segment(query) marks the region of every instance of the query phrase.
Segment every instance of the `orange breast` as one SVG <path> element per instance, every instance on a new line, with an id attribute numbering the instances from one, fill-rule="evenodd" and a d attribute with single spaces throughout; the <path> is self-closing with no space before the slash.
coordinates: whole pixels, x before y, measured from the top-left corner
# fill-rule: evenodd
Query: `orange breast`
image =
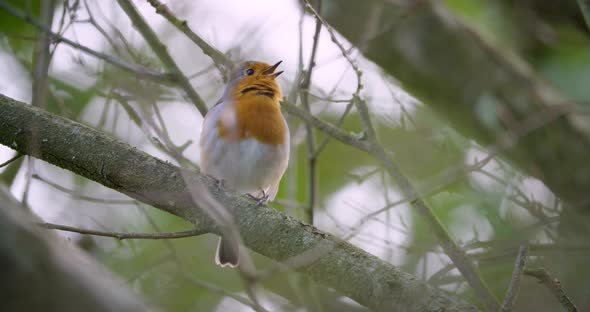
<path id="1" fill-rule="evenodd" d="M 279 106 L 278 101 L 262 96 L 250 96 L 237 99 L 235 107 L 236 113 L 238 136 L 241 139 L 254 138 L 263 143 L 277 145 L 285 143 L 286 127 Z M 220 118 L 218 124 L 220 137 L 225 138 L 230 137 Z"/>

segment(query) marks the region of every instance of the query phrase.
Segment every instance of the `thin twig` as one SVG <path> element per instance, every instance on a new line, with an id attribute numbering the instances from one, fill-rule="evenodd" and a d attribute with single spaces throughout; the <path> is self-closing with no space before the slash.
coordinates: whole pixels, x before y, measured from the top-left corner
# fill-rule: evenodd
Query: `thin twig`
<path id="1" fill-rule="evenodd" d="M 315 213 L 319 192 L 319 179 L 317 167 L 319 153 L 316 152 L 317 148 L 315 129 L 309 123 L 305 123 L 307 150 L 308 190 L 308 201 L 307 205 L 303 210 L 306 219 L 309 224 L 314 224 L 314 211 Z M 321 20 L 316 19 L 316 22 L 311 53 L 308 62 L 307 69 L 303 71 L 303 63 L 302 40 L 300 36 L 300 68 L 297 76 L 296 83 L 300 82 L 299 86 L 295 90 L 299 91 L 299 96 L 304 110 L 311 113 L 311 107 L 309 99 L 309 93 L 313 71 L 316 64 L 316 58 L 319 45 L 320 33 L 322 26 Z M 301 296 L 301 300 L 306 303 L 306 308 L 311 311 L 321 311 L 321 305 L 317 302 L 313 287 L 308 279 L 304 277 L 298 277 L 295 285 L 298 289 L 297 293 Z M 321 11 L 322 1 L 317 0 L 318 10 Z M 298 35 L 302 36 L 301 27 Z"/>
<path id="2" fill-rule="evenodd" d="M 139 114 L 131 105 L 128 100 L 130 97 L 119 93 L 113 90 L 112 90 L 107 94 L 102 92 L 101 95 L 114 98 L 123 108 L 127 113 L 129 117 L 138 127 L 144 134 L 149 141 L 157 148 L 171 157 L 184 166 L 190 167 L 194 167 L 193 163 L 182 155 L 183 150 L 189 145 L 178 147 L 173 143 L 167 134 L 165 136 L 152 119 L 147 116 L 145 110 L 139 110 L 142 113 L 143 119 Z M 157 105 L 153 105 L 154 112 L 159 115 L 159 110 Z M 150 127 L 158 136 L 158 138 L 153 137 L 150 131 Z M 186 143 L 192 143 L 191 141 Z"/>
<path id="3" fill-rule="evenodd" d="M 168 240 L 162 240 L 162 242 L 168 250 L 172 260 L 176 263 L 179 277 L 197 286 L 233 299 L 247 306 L 251 307 L 256 311 L 266 312 L 266 310 L 257 308 L 260 306 L 241 296 L 232 293 L 215 285 L 191 276 L 192 272 L 187 271 L 173 244 Z M 148 222 L 157 233 L 162 233 L 160 228 L 150 215 L 149 215 L 144 207 L 138 203 L 137 207 L 146 218 Z"/>
<path id="4" fill-rule="evenodd" d="M 23 154 L 17 153 L 15 153 L 17 154 L 8 160 L 0 164 L 0 168 L 4 167 L 15 161 L 23 156 Z"/>
<path id="5" fill-rule="evenodd" d="M 590 244 L 567 244 L 561 243 L 557 244 L 553 243 L 527 243 L 529 254 L 540 254 L 553 251 L 560 252 L 575 252 L 588 254 L 590 251 Z M 495 254 L 499 254 L 512 256 L 516 254 L 516 246 L 509 240 L 497 240 L 493 241 L 481 241 L 468 244 L 463 247 L 467 250 L 471 250 L 483 248 L 493 250 Z M 526 235 L 525 231 L 518 231 L 519 235 Z M 480 257 L 486 253 L 471 255 Z M 554 222 L 559 222 L 559 218 L 555 218 Z M 540 226 L 545 225 L 542 222 Z"/>
<path id="6" fill-rule="evenodd" d="M 290 153 L 289 158 L 290 160 L 285 174 L 286 186 L 286 200 L 293 202 L 297 202 L 298 176 L 299 169 L 297 169 L 299 156 L 297 152 L 297 145 L 299 144 L 292 139 L 290 141 Z M 303 73 L 304 62 L 303 57 L 303 25 L 305 13 L 301 11 L 298 24 L 298 48 L 297 69 L 293 83 L 290 91 L 286 97 L 288 103 L 296 103 L 299 92 L 301 77 Z M 305 206 L 298 207 L 291 205 L 286 205 L 287 209 L 284 211 L 291 215 L 297 215 L 297 212 L 305 212 Z M 289 129 L 295 129 L 296 125 L 296 121 L 294 117 L 289 114 L 285 114 L 285 118 L 288 125 Z M 278 202 L 276 198 L 274 202 Z"/>
<path id="7" fill-rule="evenodd" d="M 378 160 L 384 167 L 406 197 L 415 199 L 410 202 L 411 204 L 428 224 L 435 237 L 445 252 L 454 263 L 465 279 L 475 292 L 486 308 L 486 310 L 492 311 L 496 311 L 500 308 L 500 304 L 483 279 L 480 275 L 476 266 L 466 255 L 462 249 L 457 244 L 431 209 L 413 186 L 406 176 L 402 173 L 398 166 L 383 149 L 380 145 L 375 144 L 370 154 Z"/>
<path id="8" fill-rule="evenodd" d="M 323 132 L 348 145 L 355 147 L 368 153 L 377 159 L 385 168 L 397 183 L 406 198 L 412 198 L 411 203 L 430 225 L 431 228 L 446 254 L 450 257 L 463 276 L 474 289 L 490 311 L 496 311 L 500 308 L 500 304 L 482 279 L 473 263 L 468 259 L 437 218 L 410 182 L 401 172 L 396 164 L 378 142 L 376 137 L 368 141 L 345 132 L 341 129 L 323 121 L 295 106 L 284 102 L 283 106 L 290 113 L 313 125 Z M 497 142 L 487 149 L 494 155 L 500 151 L 512 147 L 519 138 L 525 135 L 571 110 L 570 105 L 559 105 L 547 109 L 529 117 L 520 124 L 509 130 L 498 138 Z"/>
<path id="9" fill-rule="evenodd" d="M 184 231 L 174 232 L 146 233 L 113 232 L 107 231 L 100 231 L 80 228 L 50 223 L 43 223 L 41 222 L 36 224 L 44 228 L 72 232 L 89 235 L 115 238 L 119 240 L 132 239 L 151 239 L 155 240 L 164 239 L 174 239 L 190 237 L 202 235 L 208 233 L 208 231 L 201 229 L 196 229 Z"/>
<path id="10" fill-rule="evenodd" d="M 440 310 L 443 305 L 449 310 L 462 308 L 476 310 L 470 306 L 424 284 L 374 256 L 313 227 L 303 225 L 267 207 L 258 207 L 255 201 L 246 199 L 232 192 L 226 192 L 211 178 L 170 165 L 109 137 L 98 131 L 75 123 L 6 97 L 0 95 L 0 122 L 10 129 L 0 136 L 0 143 L 8 145 L 22 153 L 31 152 L 27 147 L 30 139 L 13 130 L 20 129 L 30 129 L 32 122 L 41 122 L 47 133 L 52 133 L 53 144 L 44 144 L 42 153 L 35 156 L 98 182 L 106 186 L 125 193 L 162 210 L 174 214 L 217 233 L 225 233 L 223 228 L 214 226 L 213 212 L 206 194 L 232 208 L 242 232 L 247 239 L 247 243 L 253 250 L 279 261 L 297 256 L 301 251 L 313 246 L 332 245 L 332 251 L 325 254 L 320 260 L 309 263 L 305 272 L 316 281 L 333 288 L 374 310 L 403 309 L 407 306 L 417 305 L 428 310 Z M 115 163 L 106 167 L 100 162 L 89 162 L 87 158 L 93 156 L 97 147 L 101 150 L 118 151 L 110 157 Z M 271 229 L 283 226 L 292 230 L 286 231 L 269 231 L 265 234 L 256 232 L 260 227 Z M 190 188 L 201 185 L 212 192 L 194 194 L 194 201 Z M 423 295 L 418 302 L 414 296 L 407 296 L 407 289 L 419 289 Z M 62 146 L 77 146 L 76 155 L 91 155 L 87 157 L 71 157 L 72 151 Z M 88 144 L 88 139 L 95 140 L 97 144 Z M 378 279 L 366 278 L 377 273 Z M 363 288 L 353 281 L 363 281 Z M 376 293 L 370 290 L 378 288 L 384 290 Z M 80 131 L 77 135 L 71 136 L 72 131 Z M 335 280 L 331 276 L 340 277 Z"/>
<path id="11" fill-rule="evenodd" d="M 528 247 L 526 244 L 522 244 L 519 249 L 517 258 L 516 259 L 515 267 L 512 276 L 511 281 L 508 288 L 503 302 L 501 311 L 506 312 L 512 311 L 514 305 L 519 292 L 523 273 L 525 268 L 527 255 L 528 251 Z"/>
<path id="12" fill-rule="evenodd" d="M 305 123 L 306 131 L 308 162 L 308 177 L 309 181 L 308 186 L 308 206 L 305 212 L 307 220 L 310 224 L 314 224 L 314 211 L 317 200 L 319 183 L 318 179 L 317 164 L 316 141 L 314 129 L 309 123 Z M 300 91 L 300 97 L 303 108 L 308 112 L 311 112 L 309 101 L 309 95 L 308 91 L 311 84 L 311 80 L 319 43 L 319 35 L 321 30 L 322 24 L 320 20 L 316 18 L 316 25 L 313 40 L 312 49 L 308 65 L 301 82 Z M 321 0 L 318 0 L 318 10 L 321 10 Z"/>
<path id="13" fill-rule="evenodd" d="M 97 21 L 94 15 L 93 11 L 88 4 L 88 0 L 84 0 L 84 4 L 86 11 L 88 15 L 88 21 L 102 36 L 107 42 L 112 49 L 119 54 L 122 52 L 120 47 L 115 42 L 108 33 Z M 128 45 L 126 45 L 124 40 L 123 43 L 127 49 L 128 55 L 136 61 L 138 61 L 138 58 L 136 54 L 132 52 Z"/>
<path id="14" fill-rule="evenodd" d="M 354 60 L 350 57 L 348 49 L 347 51 L 343 46 L 338 40 L 333 29 L 313 7 L 310 3 L 309 0 L 305 0 L 306 6 L 320 22 L 324 25 L 328 32 L 332 40 L 340 50 L 344 57 L 352 67 L 357 75 L 357 90 L 355 94 L 359 95 L 360 90 L 362 89 L 362 85 L 361 80 L 362 72 Z"/>
<path id="15" fill-rule="evenodd" d="M 46 109 L 48 90 L 48 71 L 51 60 L 50 53 L 50 36 L 46 33 L 41 31 L 35 43 L 34 50 L 33 64 L 32 105 L 38 107 Z M 39 23 L 50 30 L 53 21 L 54 9 L 54 0 L 47 0 L 40 3 L 41 19 Z M 28 207 L 28 201 L 30 189 L 32 181 L 32 177 L 35 170 L 35 161 L 33 157 L 28 157 L 27 164 L 27 168 L 25 185 L 22 202 L 24 207 Z M 31 146 L 32 149 L 40 149 L 39 144 L 42 144 L 39 140 L 39 129 L 32 129 L 34 139 Z"/>
<path id="16" fill-rule="evenodd" d="M 335 99 L 329 98 L 314 94 L 309 91 L 308 90 L 308 94 L 313 97 L 321 101 L 327 102 L 338 103 L 349 103 L 350 101 L 350 99 Z"/>
<path id="17" fill-rule="evenodd" d="M 227 73 L 227 68 L 232 68 L 232 63 L 225 55 L 215 48 L 210 45 L 192 30 L 188 25 L 187 21 L 178 19 L 171 11 L 166 4 L 164 4 L 157 0 L 145 0 L 148 2 L 155 8 L 157 13 L 165 18 L 173 25 L 182 32 L 202 50 L 204 54 L 210 57 L 220 72 L 224 75 Z"/>
<path id="18" fill-rule="evenodd" d="M 35 45 L 33 63 L 33 73 L 32 96 L 32 105 L 39 107 L 45 108 L 47 96 L 48 82 L 48 69 L 51 61 L 49 47 L 50 49 L 50 37 L 46 32 L 41 32 L 39 35 Z M 53 20 L 54 4 L 54 0 L 48 0 L 40 2 L 41 10 L 41 18 L 40 23 L 50 30 Z"/>
<path id="19" fill-rule="evenodd" d="M 86 201 L 104 204 L 112 204 L 131 205 L 135 203 L 135 200 L 115 199 L 106 199 L 88 196 L 78 194 L 76 191 L 69 189 L 43 178 L 36 174 L 32 174 L 32 178 L 43 182 L 53 188 L 64 193 L 68 194 L 72 196 L 72 198 Z"/>
<path id="20" fill-rule="evenodd" d="M 496 263 L 501 260 L 517 256 L 518 252 L 518 248 L 513 246 L 505 247 L 501 249 L 498 249 L 501 242 L 490 242 L 482 242 L 484 243 L 481 247 L 479 243 L 474 246 L 471 244 L 463 247 L 467 250 L 475 248 L 487 248 L 491 250 L 478 253 L 468 253 L 469 257 L 476 261 Z M 550 253 L 565 253 L 573 255 L 571 256 L 583 254 L 587 256 L 590 251 L 590 245 L 573 245 L 551 244 L 528 244 L 528 254 L 534 256 L 544 256 Z M 460 282 L 459 278 L 450 277 L 444 278 L 443 276 L 451 271 L 455 268 L 454 264 L 450 263 L 429 277 L 428 283 L 437 286 L 453 283 Z M 559 222 L 559 218 L 556 218 L 555 222 Z M 428 252 L 435 252 L 437 251 L 431 250 Z"/>
<path id="21" fill-rule="evenodd" d="M 478 272 L 477 268 L 448 233 L 440 221 L 422 198 L 408 179 L 401 171 L 382 146 L 377 138 L 375 129 L 371 120 L 367 104 L 360 96 L 360 92 L 362 88 L 362 72 L 356 63 L 350 56 L 348 51 L 338 40 L 332 28 L 311 5 L 308 0 L 305 0 L 306 6 L 324 25 L 329 33 L 333 42 L 337 45 L 343 56 L 352 67 L 356 74 L 357 78 L 357 89 L 353 96 L 353 101 L 359 113 L 363 127 L 364 137 L 369 143 L 369 148 L 368 152 L 382 164 L 400 188 L 405 197 L 414 199 L 410 202 L 417 210 L 427 222 L 445 252 L 455 264 L 466 280 L 484 304 L 487 310 L 492 311 L 496 311 L 500 308 L 500 304 Z"/>
<path id="22" fill-rule="evenodd" d="M 491 161 L 494 155 L 490 155 L 481 161 L 477 161 L 473 164 L 461 167 L 455 170 L 449 170 L 449 173 L 442 176 L 441 178 L 435 179 L 436 182 L 429 184 L 433 186 L 421 189 L 422 197 L 428 197 L 437 193 L 452 183 L 455 183 L 459 177 L 463 176 L 467 173 L 481 168 Z M 351 232 L 343 239 L 348 240 L 355 236 L 369 220 L 384 212 L 388 211 L 392 208 L 402 204 L 410 202 L 416 199 L 416 197 L 412 198 L 403 198 L 395 202 L 390 203 L 379 209 L 369 213 L 362 217 L 357 223 L 357 224 L 351 227 Z"/>
<path id="23" fill-rule="evenodd" d="M 371 147 L 369 143 L 363 140 L 352 135 L 338 127 L 337 127 L 318 118 L 290 103 L 283 100 L 282 106 L 288 113 L 296 116 L 306 123 L 309 123 L 326 134 L 331 136 L 339 141 L 356 148 L 362 151 L 368 152 Z"/>
<path id="24" fill-rule="evenodd" d="M 25 184 L 21 202 L 23 207 L 28 207 L 28 202 L 30 189 L 32 184 L 32 178 L 34 174 L 35 166 L 35 160 L 32 156 L 27 156 L 26 160 L 27 162 L 27 167 L 25 178 Z M 35 144 L 32 144 L 31 147 L 35 149 Z"/>
<path id="25" fill-rule="evenodd" d="M 556 298 L 567 312 L 576 312 L 579 310 L 564 291 L 560 282 L 557 278 L 552 277 L 548 271 L 544 268 L 537 269 L 528 269 L 524 271 L 524 275 L 531 276 L 537 278 L 539 282 L 545 285 Z"/>
<path id="26" fill-rule="evenodd" d="M 185 92 L 188 97 L 200 112 L 202 116 L 205 116 L 207 112 L 207 107 L 204 101 L 191 85 L 189 80 L 182 72 L 168 52 L 166 47 L 160 40 L 155 33 L 139 13 L 133 3 L 128 0 L 117 0 L 120 6 L 130 19 L 135 27 L 147 42 L 156 55 L 158 56 L 166 68 L 175 78 L 179 85 Z"/>
<path id="27" fill-rule="evenodd" d="M 61 35 L 68 29 L 72 22 L 71 18 L 66 25 L 66 17 L 69 10 L 69 6 L 67 3 L 62 6 L 62 10 L 60 20 L 59 20 L 56 32 Z M 54 58 L 53 57 L 57 49 L 57 43 L 50 52 L 50 58 Z"/>
<path id="28" fill-rule="evenodd" d="M 354 105 L 353 100 L 348 100 L 348 103 L 344 111 L 335 124 L 336 127 L 340 127 L 343 123 L 345 119 L 352 109 L 353 105 Z M 319 155 L 327 146 L 330 142 L 332 138 L 330 136 L 326 136 L 323 141 L 319 144 L 315 151 L 314 156 L 315 157 L 319 156 Z"/>
<path id="29" fill-rule="evenodd" d="M 351 58 L 347 49 L 340 43 L 331 27 L 309 3 L 309 0 L 305 0 L 309 8 L 319 21 L 324 24 L 334 44 L 339 48 L 343 56 L 351 66 L 355 73 L 357 78 L 357 86 L 355 91 L 352 96 L 351 103 L 354 103 L 361 117 L 361 121 L 363 122 L 364 130 L 367 135 L 371 139 L 375 137 L 375 131 L 371 123 L 367 105 L 360 97 L 360 93 L 363 87 L 362 82 L 362 72 L 355 61 Z"/>
<path id="30" fill-rule="evenodd" d="M 352 96 L 352 98 L 349 105 L 354 104 L 359 112 L 365 133 L 369 139 L 374 139 L 376 135 L 370 119 L 368 108 L 365 102 L 360 98 L 360 93 L 363 88 L 362 81 L 362 72 L 355 61 L 350 56 L 349 52 L 337 38 L 333 29 L 332 28 L 313 7 L 309 2 L 309 0 L 305 0 L 307 8 L 311 11 L 318 21 L 324 25 L 329 34 L 331 39 L 341 52 L 342 55 L 347 61 L 350 64 L 356 75 L 357 81 L 356 89 Z M 343 115 L 339 123 L 341 123 L 350 109 L 347 106 L 347 109 Z M 326 140 L 324 144 L 328 144 Z"/>
<path id="31" fill-rule="evenodd" d="M 154 81 L 168 83 L 173 82 L 173 77 L 170 75 L 165 73 L 161 73 L 137 64 L 128 63 L 113 56 L 99 52 L 77 43 L 58 34 L 53 32 L 44 25 L 35 20 L 28 15 L 17 9 L 11 5 L 3 1 L 0 1 L 0 8 L 12 15 L 25 21 L 42 31 L 50 35 L 55 40 L 58 42 L 62 42 L 70 46 L 120 68 L 129 72 L 140 78 L 148 78 Z"/>
<path id="32" fill-rule="evenodd" d="M 366 151 L 379 161 L 385 168 L 391 177 L 396 181 L 406 198 L 413 198 L 410 202 L 428 223 L 435 236 L 438 240 L 446 254 L 450 257 L 471 287 L 473 288 L 489 311 L 496 311 L 500 308 L 500 304 L 479 274 L 477 269 L 473 263 L 463 252 L 425 202 L 410 182 L 401 172 L 398 167 L 379 143 L 375 135 L 370 120 L 367 115 L 366 126 L 366 132 L 371 138 L 368 142 L 363 140 L 359 140 L 347 133 L 341 133 L 342 130 L 326 123 L 312 116 L 306 112 L 290 105 L 286 105 L 288 111 L 312 123 L 320 129 L 325 129 L 327 134 L 334 135 L 339 135 L 338 139 L 345 143 Z"/>

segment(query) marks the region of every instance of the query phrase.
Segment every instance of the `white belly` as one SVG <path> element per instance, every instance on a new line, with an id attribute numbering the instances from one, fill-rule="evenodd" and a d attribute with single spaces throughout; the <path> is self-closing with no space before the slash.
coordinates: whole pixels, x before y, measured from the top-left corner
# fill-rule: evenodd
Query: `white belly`
<path id="1" fill-rule="evenodd" d="M 256 196 L 260 196 L 263 191 L 270 196 L 270 200 L 274 199 L 279 182 L 288 164 L 289 148 L 288 143 L 277 146 L 263 143 L 251 138 L 237 142 L 228 142 L 222 139 L 214 139 L 201 145 L 202 151 L 201 168 L 204 173 L 224 181 L 227 186 L 241 193 L 247 193 Z"/>
<path id="2" fill-rule="evenodd" d="M 224 124 L 230 124 L 235 117 L 232 109 L 224 111 L 227 102 L 223 102 L 210 110 L 205 118 L 203 129 L 200 140 L 201 164 L 201 169 L 203 173 L 224 181 L 225 185 L 241 193 L 247 193 L 259 197 L 265 192 L 270 201 L 275 198 L 281 178 L 287 167 L 289 158 L 290 138 L 288 127 L 285 136 L 285 143 L 280 145 L 273 145 L 262 143 L 253 138 L 231 141 L 219 138 L 217 123 L 223 111 L 225 118 L 229 120 L 224 120 Z"/>

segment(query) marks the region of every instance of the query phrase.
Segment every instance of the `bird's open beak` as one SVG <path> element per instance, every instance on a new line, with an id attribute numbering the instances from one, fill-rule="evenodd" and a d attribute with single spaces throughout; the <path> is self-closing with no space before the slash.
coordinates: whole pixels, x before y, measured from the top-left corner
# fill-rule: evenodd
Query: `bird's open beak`
<path id="1" fill-rule="evenodd" d="M 280 71 L 275 73 L 275 71 L 277 68 L 282 62 L 283 61 L 280 61 L 275 64 L 269 67 L 268 67 L 261 72 L 261 74 L 272 78 L 273 79 L 274 79 L 284 72 L 282 71 Z"/>

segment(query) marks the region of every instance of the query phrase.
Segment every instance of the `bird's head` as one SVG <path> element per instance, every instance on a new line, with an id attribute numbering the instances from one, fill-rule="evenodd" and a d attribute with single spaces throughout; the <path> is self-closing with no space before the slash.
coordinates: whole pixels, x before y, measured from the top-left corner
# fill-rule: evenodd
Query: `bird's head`
<path id="1" fill-rule="evenodd" d="M 282 98 L 282 93 L 278 84 L 275 79 L 284 71 L 276 71 L 277 67 L 281 64 L 282 60 L 273 65 L 261 62 L 247 61 L 236 65 L 230 74 L 230 79 L 226 93 L 236 99 L 244 97 L 262 97 L 269 98 L 278 103 Z"/>

